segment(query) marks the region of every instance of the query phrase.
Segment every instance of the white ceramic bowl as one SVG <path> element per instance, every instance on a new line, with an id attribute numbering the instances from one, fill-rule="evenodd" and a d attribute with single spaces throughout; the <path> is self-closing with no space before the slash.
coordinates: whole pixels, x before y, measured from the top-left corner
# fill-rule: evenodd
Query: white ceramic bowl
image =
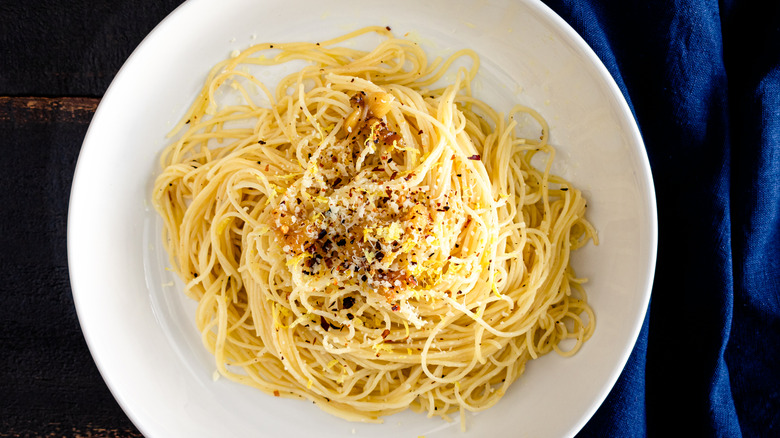
<path id="1" fill-rule="evenodd" d="M 559 437 L 575 435 L 600 405 L 619 375 L 631 351 L 646 312 L 655 264 L 657 229 L 653 183 L 643 144 L 630 110 L 606 69 L 584 41 L 545 5 L 535 1 L 402 0 L 381 2 L 323 0 L 279 2 L 248 0 L 191 0 L 177 9 L 149 35 L 123 66 L 100 104 L 85 139 L 73 183 L 68 224 L 68 249 L 72 287 L 80 322 L 92 354 L 108 386 L 133 423 L 148 437 L 368 436 L 374 437 L 499 436 Z M 589 199 L 589 218 L 598 230 L 601 244 L 580 250 L 572 260 L 578 274 L 592 279 L 586 287 L 598 320 L 594 336 L 575 357 L 565 359 L 552 354 L 533 362 L 497 406 L 467 418 L 467 433 L 460 433 L 458 425 L 408 412 L 388 417 L 382 425 L 348 423 L 324 413 L 310 403 L 270 397 L 254 389 L 212 378 L 215 369 L 211 355 L 202 347 L 193 317 L 195 305 L 182 296 L 180 282 L 166 269 L 167 259 L 159 243 L 161 224 L 149 201 L 159 153 L 166 143 L 165 135 L 194 98 L 210 66 L 237 50 L 261 41 L 318 41 L 370 24 L 390 25 L 398 36 L 408 33 L 433 54 L 444 54 L 466 46 L 478 51 L 483 63 L 475 92 L 495 107 L 506 109 L 515 101 L 537 108 L 551 124 L 551 140 L 559 149 L 555 170 L 582 188 Z"/>

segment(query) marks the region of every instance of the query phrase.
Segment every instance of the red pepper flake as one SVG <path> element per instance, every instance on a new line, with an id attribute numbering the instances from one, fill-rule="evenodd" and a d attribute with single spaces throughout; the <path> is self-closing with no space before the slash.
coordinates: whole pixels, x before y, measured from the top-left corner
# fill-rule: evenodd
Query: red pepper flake
<path id="1" fill-rule="evenodd" d="M 469 157 L 467 158 L 470 160 L 480 160 L 481 158 L 481 156 L 477 154 L 476 154 Z"/>
<path id="2" fill-rule="evenodd" d="M 390 331 L 389 329 L 385 329 L 382 333 L 381 335 L 384 340 L 390 333 Z"/>

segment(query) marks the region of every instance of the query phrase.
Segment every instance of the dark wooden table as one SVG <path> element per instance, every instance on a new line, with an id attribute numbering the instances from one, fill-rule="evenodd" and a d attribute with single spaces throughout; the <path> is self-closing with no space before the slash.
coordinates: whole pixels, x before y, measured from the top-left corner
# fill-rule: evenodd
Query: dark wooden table
<path id="1" fill-rule="evenodd" d="M 0 3 L 0 172 L 0 267 L 2 275 L 0 303 L 0 436 L 84 436 L 133 437 L 141 435 L 124 414 L 101 379 L 84 340 L 75 311 L 69 282 L 66 243 L 68 202 L 72 177 L 83 138 L 100 99 L 123 62 L 148 32 L 179 4 L 179 0 L 113 2 L 76 0 L 55 2 L 4 0 Z"/>

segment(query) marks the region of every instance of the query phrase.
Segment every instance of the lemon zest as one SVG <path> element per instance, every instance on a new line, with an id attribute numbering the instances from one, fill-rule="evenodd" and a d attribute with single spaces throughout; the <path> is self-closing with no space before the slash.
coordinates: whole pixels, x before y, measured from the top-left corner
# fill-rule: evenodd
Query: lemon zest
<path id="1" fill-rule="evenodd" d="M 216 233 L 219 234 L 224 233 L 222 232 L 226 229 L 230 222 L 232 222 L 233 218 L 232 216 L 228 216 L 224 218 L 223 218 L 218 225 Z"/>

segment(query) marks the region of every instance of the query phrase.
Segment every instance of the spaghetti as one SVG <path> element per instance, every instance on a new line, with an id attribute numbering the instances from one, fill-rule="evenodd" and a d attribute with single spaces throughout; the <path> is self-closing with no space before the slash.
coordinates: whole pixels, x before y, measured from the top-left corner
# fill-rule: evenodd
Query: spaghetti
<path id="1" fill-rule="evenodd" d="M 328 412 L 349 420 L 378 422 L 384 416 L 410 408 L 446 418 L 454 412 L 483 410 L 495 404 L 524 370 L 526 362 L 554 350 L 563 356 L 574 354 L 593 332 L 595 320 L 581 283 L 570 266 L 569 253 L 597 237 L 585 218 L 586 202 L 579 189 L 549 172 L 554 155 L 546 122 L 532 109 L 516 105 L 507 118 L 471 94 L 471 83 L 479 68 L 479 57 L 470 49 L 430 62 L 417 43 L 394 37 L 388 28 L 369 27 L 323 43 L 258 44 L 214 66 L 194 103 L 176 128 L 177 137 L 161 155 L 162 172 L 154 183 L 154 205 L 164 220 L 164 240 L 173 268 L 186 284 L 185 292 L 198 302 L 197 324 L 222 376 L 277 396 L 309 399 Z M 307 65 L 281 80 L 273 93 L 249 69 L 302 61 Z M 378 34 L 382 40 L 372 51 L 362 51 L 340 44 L 368 33 Z M 534 124 L 541 131 L 537 139 L 516 136 L 520 122 Z M 227 86 L 242 99 L 238 104 L 219 105 L 216 99 Z M 451 84 L 439 85 L 450 70 L 456 70 Z M 536 155 L 543 160 L 539 169 L 530 163 Z M 454 67 L 466 60 L 471 67 Z"/>

